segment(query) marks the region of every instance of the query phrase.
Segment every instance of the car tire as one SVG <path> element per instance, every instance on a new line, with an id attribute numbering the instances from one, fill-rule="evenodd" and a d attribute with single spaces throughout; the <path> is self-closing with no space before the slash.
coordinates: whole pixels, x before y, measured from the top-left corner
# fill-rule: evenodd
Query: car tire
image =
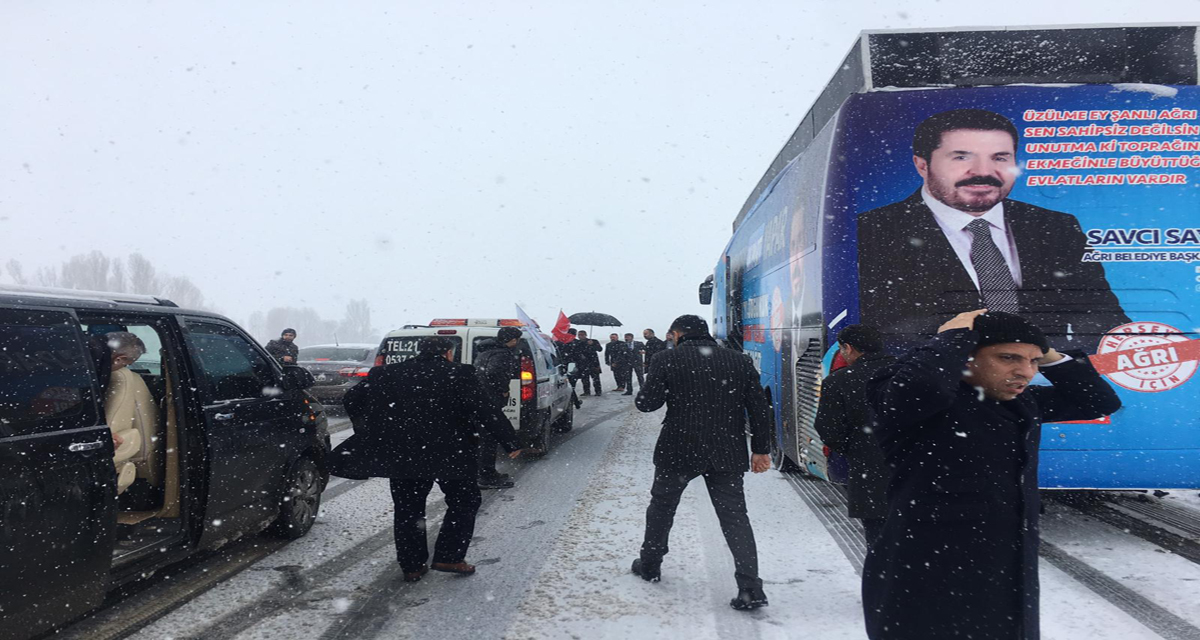
<path id="1" fill-rule="evenodd" d="M 554 426 L 555 433 L 565 433 L 571 431 L 573 428 L 573 417 L 575 408 L 573 404 L 568 404 L 566 411 L 555 421 Z"/>
<path id="2" fill-rule="evenodd" d="M 325 483 L 320 470 L 311 458 L 302 457 L 293 464 L 287 478 L 286 488 L 280 503 L 279 514 L 271 526 L 270 534 L 290 540 L 297 539 L 305 535 L 314 524 L 320 505 L 322 489 Z"/>
<path id="3" fill-rule="evenodd" d="M 539 432 L 532 442 L 531 448 L 537 450 L 537 453 L 532 453 L 531 457 L 538 459 L 542 458 L 548 453 L 550 441 L 549 435 L 552 427 L 550 423 L 549 414 L 549 409 L 539 422 L 540 426 Z"/>

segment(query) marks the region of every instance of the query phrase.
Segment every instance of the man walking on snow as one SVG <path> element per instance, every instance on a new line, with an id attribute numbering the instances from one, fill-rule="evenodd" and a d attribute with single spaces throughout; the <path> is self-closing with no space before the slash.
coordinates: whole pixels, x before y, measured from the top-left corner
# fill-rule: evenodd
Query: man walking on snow
<path id="1" fill-rule="evenodd" d="M 668 539 L 679 500 L 690 481 L 700 475 L 704 478 L 723 533 L 733 555 L 738 594 L 730 603 L 734 609 L 746 610 L 768 605 L 758 573 L 755 539 L 747 513 L 743 488 L 743 474 L 749 469 L 761 474 L 772 466 L 769 453 L 772 423 L 757 371 L 748 355 L 720 347 L 708 333 L 707 323 L 695 314 L 677 317 L 667 335 L 678 347 L 655 356 L 645 383 L 634 400 L 639 411 L 652 412 L 667 404 L 667 411 L 654 454 L 655 473 L 647 515 L 645 536 L 639 559 L 633 560 L 632 571 L 645 580 L 657 583 L 661 578 L 661 561 L 668 552 Z M 748 459 L 746 447 L 747 418 L 750 426 L 752 456 Z"/>
<path id="2" fill-rule="evenodd" d="M 1035 640 L 1039 639 L 1038 534 L 1039 502 L 1037 468 L 1042 423 L 1094 419 L 1115 412 L 1121 404 L 1115 393 L 1084 357 L 1073 359 L 1050 348 L 1042 330 L 1018 315 L 980 310 L 960 314 L 941 326 L 937 335 L 876 374 L 866 387 L 875 418 L 874 431 L 893 473 L 888 489 L 888 515 L 878 539 L 870 547 L 864 564 L 862 596 L 867 633 L 871 640 L 969 638 L 977 640 Z M 1039 369 L 1054 386 L 1029 386 Z"/>

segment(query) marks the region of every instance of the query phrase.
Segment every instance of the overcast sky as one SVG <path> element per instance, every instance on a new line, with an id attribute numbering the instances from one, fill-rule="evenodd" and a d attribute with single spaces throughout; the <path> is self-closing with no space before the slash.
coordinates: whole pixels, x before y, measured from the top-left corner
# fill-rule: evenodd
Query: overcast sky
<path id="1" fill-rule="evenodd" d="M 963 3 L 946 1 L 728 2 L 206 2 L 7 2 L 0 6 L 0 265 L 15 257 L 30 271 L 97 248 L 115 256 L 140 251 L 163 270 L 192 278 L 216 308 L 239 321 L 275 306 L 313 306 L 325 317 L 340 319 L 347 299 L 369 298 L 379 330 L 445 316 L 510 317 L 516 301 L 546 327 L 560 310 L 612 312 L 633 332 L 650 325 L 662 332 L 678 313 L 712 314 L 697 303 L 697 287 L 717 261 L 738 210 L 862 29 L 1046 24 L 1199 22 L 1198 0 Z"/>

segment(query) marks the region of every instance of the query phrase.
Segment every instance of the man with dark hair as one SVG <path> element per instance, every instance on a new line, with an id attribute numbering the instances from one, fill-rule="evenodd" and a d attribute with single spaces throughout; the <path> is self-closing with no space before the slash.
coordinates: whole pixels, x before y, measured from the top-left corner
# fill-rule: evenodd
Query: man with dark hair
<path id="1" fill-rule="evenodd" d="M 1129 321 L 1107 281 L 1101 264 L 1081 261 L 1088 243 L 1075 216 L 1008 199 L 1021 171 L 1017 161 L 1018 135 L 1013 123 L 1000 114 L 978 109 L 960 109 L 935 114 L 917 126 L 913 140 L 913 163 L 924 184 L 908 199 L 860 214 L 857 221 L 861 320 L 888 334 L 909 334 L 901 339 L 913 344 L 961 308 L 986 307 L 994 311 L 1020 313 L 1045 329 L 1054 346 L 1094 350 L 1102 334 Z"/>
<path id="2" fill-rule="evenodd" d="M 645 535 L 639 558 L 633 561 L 632 571 L 646 581 L 660 582 L 662 558 L 668 553 L 668 539 L 681 495 L 692 479 L 702 476 L 734 561 L 738 595 L 729 604 L 740 611 L 768 605 L 758 573 L 756 545 L 745 502 L 742 476 L 749 469 L 758 474 L 771 468 L 770 449 L 773 426 L 758 372 L 749 356 L 730 349 L 721 348 L 709 334 L 707 323 L 694 314 L 677 317 L 667 335 L 678 347 L 656 357 L 634 403 L 641 412 L 652 412 L 667 404 L 667 411 L 654 452 L 655 473 L 647 515 Z M 747 418 L 749 422 L 752 455 L 747 456 L 746 439 Z"/>
<path id="3" fill-rule="evenodd" d="M 604 350 L 605 362 L 610 368 L 614 379 L 615 390 L 623 392 L 628 391 L 631 396 L 632 386 L 628 379 L 632 370 L 632 359 L 627 345 L 622 341 L 618 333 L 610 333 L 610 343 L 605 344 Z"/>
<path id="4" fill-rule="evenodd" d="M 655 333 L 652 329 L 646 328 L 643 332 L 643 337 L 645 338 L 644 355 L 645 366 L 647 370 L 655 354 L 667 350 L 668 347 L 665 341 L 656 337 Z"/>
<path id="5" fill-rule="evenodd" d="M 502 408 L 510 402 L 510 383 L 520 379 L 521 365 L 521 354 L 518 346 L 522 336 L 521 330 L 515 327 L 502 327 L 493 340 L 485 340 L 480 343 L 478 352 L 474 357 L 473 363 L 482 384 L 489 393 L 495 406 Z M 507 488 L 515 486 L 509 475 L 501 473 L 496 469 L 497 442 L 485 432 L 480 435 L 478 452 L 480 488 L 489 489 Z"/>
<path id="6" fill-rule="evenodd" d="M 269 341 L 265 348 L 269 354 L 277 359 L 281 364 L 290 365 L 296 364 L 298 357 L 298 348 L 294 341 L 297 336 L 296 330 L 291 328 L 287 328 L 282 331 L 280 339 Z"/>
<path id="7" fill-rule="evenodd" d="M 418 341 L 418 356 L 405 361 L 372 368 L 366 380 L 346 391 L 345 408 L 355 425 L 355 444 L 344 453 L 348 459 L 338 463 L 358 477 L 389 477 L 394 505 L 395 547 L 405 581 L 416 582 L 430 569 L 463 575 L 473 575 L 476 567 L 465 562 L 481 500 L 475 456 L 477 433 L 486 432 L 515 458 L 520 454 L 518 438 L 507 418 L 483 388 L 471 366 L 453 363 L 455 345 L 446 338 L 431 335 Z M 429 559 L 425 521 L 426 500 L 435 481 L 442 491 L 447 507 L 434 549 L 431 565 Z"/>
<path id="8" fill-rule="evenodd" d="M 875 433 L 893 473 L 888 489 L 888 515 L 878 539 L 870 547 L 863 567 L 863 604 L 868 636 L 873 640 L 901 638 L 973 638 L 981 640 L 1035 640 L 1039 637 L 1038 570 L 1038 458 L 1042 423 L 1095 419 L 1120 409 L 1120 399 L 1080 352 L 1073 358 L 1056 352 L 1038 327 L 1020 316 L 981 309 L 960 314 L 942 325 L 937 335 L 876 374 L 867 385 Z M 1030 386 L 1039 369 L 1053 386 Z"/>
<path id="9" fill-rule="evenodd" d="M 634 333 L 624 333 L 624 342 L 630 352 L 626 356 L 626 371 L 624 375 L 624 379 L 626 386 L 626 390 L 625 395 L 632 395 L 632 378 L 631 373 L 636 374 L 639 390 L 644 383 L 644 367 L 643 363 L 645 354 L 645 344 L 639 341 L 634 341 Z"/>
<path id="10" fill-rule="evenodd" d="M 848 490 L 848 516 L 861 520 L 868 546 L 877 539 L 887 515 L 886 498 L 887 483 L 890 476 L 883 453 L 874 437 L 866 399 L 866 385 L 874 374 L 894 361 L 894 357 L 884 354 L 882 335 L 874 327 L 859 324 L 846 327 L 837 336 L 839 351 L 848 366 L 833 373 L 823 380 L 815 427 L 826 446 L 847 458 L 849 465 Z"/>
<path id="11" fill-rule="evenodd" d="M 602 351 L 602 347 L 598 341 L 589 337 L 587 331 L 577 331 L 575 354 L 577 365 L 577 375 L 582 379 L 583 389 L 583 396 L 592 395 L 591 388 L 594 384 L 596 397 L 602 395 L 600 378 L 601 368 L 598 353 Z"/>

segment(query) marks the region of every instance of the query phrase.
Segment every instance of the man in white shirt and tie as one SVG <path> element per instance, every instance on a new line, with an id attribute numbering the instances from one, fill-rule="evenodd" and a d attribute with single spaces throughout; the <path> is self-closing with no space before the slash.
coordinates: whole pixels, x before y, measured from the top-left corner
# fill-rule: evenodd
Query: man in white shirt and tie
<path id="1" fill-rule="evenodd" d="M 1021 314 L 1045 330 L 1054 348 L 1093 351 L 1102 334 L 1129 321 L 1112 292 L 1100 264 L 1081 262 L 1087 241 L 1075 217 L 1008 198 L 1020 172 L 1017 162 L 1018 134 L 1012 122 L 1000 114 L 978 109 L 960 109 L 934 114 L 917 126 L 913 141 L 913 163 L 924 184 L 908 199 L 858 215 L 860 322 L 876 325 L 885 333 L 900 334 L 901 342 L 915 342 L 955 314 L 955 309 L 971 307 Z"/>

